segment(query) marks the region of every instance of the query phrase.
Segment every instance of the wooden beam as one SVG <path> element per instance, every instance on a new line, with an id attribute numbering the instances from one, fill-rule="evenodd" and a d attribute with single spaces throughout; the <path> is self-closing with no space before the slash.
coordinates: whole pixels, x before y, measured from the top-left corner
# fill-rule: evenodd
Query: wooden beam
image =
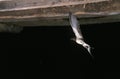
<path id="1" fill-rule="evenodd" d="M 83 24 L 91 24 L 98 23 L 115 22 L 119 22 L 120 20 L 120 0 L 73 0 L 66 0 L 68 1 L 62 0 L 32 0 L 31 2 L 27 0 L 22 1 L 20 0 L 10 0 L 12 1 L 10 4 L 9 3 L 3 3 L 7 6 L 5 8 L 1 9 L 0 10 L 0 22 L 5 23 L 11 23 L 16 25 L 25 26 L 47 26 L 60 25 L 58 26 L 65 25 L 69 25 L 68 20 L 68 13 L 71 12 L 75 14 L 79 19 L 82 25 Z M 12 6 L 13 7 L 8 7 L 6 4 L 8 4 L 10 5 L 8 6 Z M 29 23 L 33 22 L 32 23 L 32 24 Z M 22 2 L 19 2 L 20 1 Z"/>

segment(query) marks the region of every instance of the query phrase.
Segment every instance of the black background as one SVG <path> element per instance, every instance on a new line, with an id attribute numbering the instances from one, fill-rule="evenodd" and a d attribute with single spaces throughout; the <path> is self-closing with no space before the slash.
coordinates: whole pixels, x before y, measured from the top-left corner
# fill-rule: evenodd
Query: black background
<path id="1" fill-rule="evenodd" d="M 120 40 L 119 36 L 120 32 L 119 26 L 120 28 L 120 23 L 110 23 L 106 24 L 102 24 L 86 25 L 82 25 L 81 27 L 84 38 L 87 43 L 91 45 L 94 49 L 92 51 L 94 57 L 93 60 L 86 50 L 81 46 L 75 43 L 74 41 L 70 40 L 74 35 L 72 30 L 70 26 L 60 26 L 52 27 L 54 26 L 44 27 L 25 27 L 23 31 L 22 32 L 17 34 L 13 33 L 0 33 L 0 39 L 2 48 L 4 51 L 2 52 L 7 52 L 8 54 L 8 72 L 34 72 L 32 71 L 41 72 L 57 72 L 61 71 L 65 72 L 65 71 L 69 72 L 73 72 L 73 71 L 77 72 L 81 72 L 81 76 L 85 77 L 84 73 L 85 74 L 87 74 L 92 75 L 93 73 L 97 75 L 98 74 L 105 75 L 107 76 L 103 78 L 107 78 L 109 74 L 112 74 L 116 72 L 118 73 L 120 69 L 120 64 L 119 66 L 120 60 L 119 54 L 120 52 L 120 48 L 119 43 L 120 45 Z"/>

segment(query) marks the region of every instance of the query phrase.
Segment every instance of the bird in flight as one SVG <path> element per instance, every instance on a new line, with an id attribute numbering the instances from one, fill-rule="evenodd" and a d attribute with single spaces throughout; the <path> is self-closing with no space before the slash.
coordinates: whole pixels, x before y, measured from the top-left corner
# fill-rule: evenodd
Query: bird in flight
<path id="1" fill-rule="evenodd" d="M 88 46 L 88 44 L 84 42 L 84 39 L 81 31 L 79 21 L 78 23 L 77 17 L 70 12 L 69 15 L 70 24 L 75 35 L 75 40 L 74 41 L 78 44 L 82 45 L 86 50 L 87 48 L 87 50 L 92 57 L 93 57 L 91 53 L 91 48 L 89 44 Z"/>

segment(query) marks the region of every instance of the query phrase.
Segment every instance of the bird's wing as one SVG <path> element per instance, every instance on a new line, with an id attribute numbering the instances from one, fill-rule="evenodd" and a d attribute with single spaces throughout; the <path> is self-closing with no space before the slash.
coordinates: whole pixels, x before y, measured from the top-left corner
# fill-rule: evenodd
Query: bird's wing
<path id="1" fill-rule="evenodd" d="M 71 13 L 69 13 L 70 24 L 72 28 L 74 33 L 75 33 L 76 38 L 83 39 L 83 37 L 82 33 L 80 29 L 80 25 L 78 21 L 76 16 Z"/>

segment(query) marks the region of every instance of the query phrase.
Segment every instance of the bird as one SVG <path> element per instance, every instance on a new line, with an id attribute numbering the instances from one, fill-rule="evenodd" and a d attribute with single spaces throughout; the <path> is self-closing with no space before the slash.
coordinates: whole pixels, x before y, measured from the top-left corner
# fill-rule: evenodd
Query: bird
<path id="1" fill-rule="evenodd" d="M 69 12 L 69 18 L 70 24 L 75 35 L 75 39 L 74 40 L 77 44 L 82 45 L 86 50 L 87 48 L 87 50 L 92 57 L 93 57 L 92 53 L 91 52 L 91 46 L 85 42 L 81 31 L 79 22 L 78 21 L 76 16 L 74 15 L 72 14 L 74 13 Z"/>

